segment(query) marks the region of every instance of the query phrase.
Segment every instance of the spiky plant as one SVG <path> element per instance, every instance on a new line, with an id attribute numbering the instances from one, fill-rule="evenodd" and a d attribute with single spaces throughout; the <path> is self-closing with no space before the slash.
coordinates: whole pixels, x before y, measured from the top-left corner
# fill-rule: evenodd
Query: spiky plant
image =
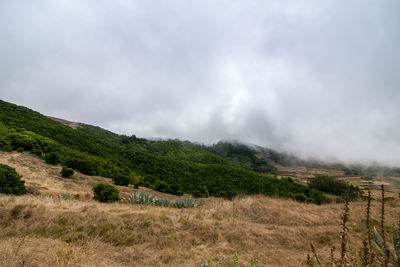
<path id="1" fill-rule="evenodd" d="M 169 199 L 165 198 L 156 198 L 155 203 L 156 206 L 167 207 L 171 206 L 171 201 Z"/>
<path id="2" fill-rule="evenodd" d="M 188 197 L 190 198 L 185 198 L 177 200 L 174 204 L 174 207 L 179 208 L 193 208 L 195 206 L 195 202 L 196 202 L 194 198 Z"/>
<path id="3" fill-rule="evenodd" d="M 386 257 L 385 255 L 387 252 L 392 260 L 392 262 L 393 266 L 398 267 L 400 267 L 400 225 L 398 225 L 396 230 L 396 227 L 394 227 L 393 232 L 393 243 L 394 253 L 391 251 L 384 241 L 383 238 L 378 232 L 374 226 L 374 228 L 375 242 L 377 246 L 381 253 L 382 254 Z"/>
<path id="4" fill-rule="evenodd" d="M 129 202 L 133 204 L 141 204 L 152 205 L 156 202 L 155 201 L 156 196 L 147 192 L 135 192 L 129 196 Z"/>
<path id="5" fill-rule="evenodd" d="M 66 194 L 62 194 L 57 197 L 57 199 L 68 200 L 75 200 L 76 198 L 76 196 L 68 193 L 64 193 Z"/>
<path id="6" fill-rule="evenodd" d="M 399 223 L 397 231 L 395 226 L 393 232 L 393 240 L 394 254 L 389 248 L 386 242 L 385 235 L 384 226 L 385 204 L 384 186 L 382 184 L 381 186 L 382 197 L 381 202 L 381 224 L 382 234 L 379 233 L 375 227 L 374 228 L 375 243 L 384 259 L 383 262 L 383 266 L 387 266 L 391 257 L 393 266 L 400 267 L 400 239 L 399 235 L 400 231 L 400 225 Z"/>

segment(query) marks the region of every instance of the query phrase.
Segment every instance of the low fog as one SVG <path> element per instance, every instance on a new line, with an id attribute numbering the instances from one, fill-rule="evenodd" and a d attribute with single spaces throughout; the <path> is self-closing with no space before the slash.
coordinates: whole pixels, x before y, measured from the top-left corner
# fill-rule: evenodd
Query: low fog
<path id="1" fill-rule="evenodd" d="M 337 1 L 333 0 L 273 1 L 206 0 L 196 1 L 129 1 L 5 0 L 0 2 L 0 99 L 29 107 L 47 115 L 96 125 L 121 134 L 160 138 L 176 138 L 211 144 L 221 139 L 233 139 L 290 152 L 305 157 L 366 163 L 377 162 L 400 167 L 400 51 L 400 2 L 396 0 L 380 1 L 364 0 Z"/>

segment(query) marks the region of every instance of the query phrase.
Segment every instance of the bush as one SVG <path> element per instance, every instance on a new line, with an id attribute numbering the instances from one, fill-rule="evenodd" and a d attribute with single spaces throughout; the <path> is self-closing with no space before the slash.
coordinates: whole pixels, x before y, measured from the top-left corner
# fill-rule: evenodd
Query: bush
<path id="1" fill-rule="evenodd" d="M 348 193 L 351 200 L 358 198 L 361 194 L 359 188 L 352 185 L 348 184 L 345 182 L 328 176 L 318 175 L 315 178 L 310 181 L 309 186 L 310 188 L 318 190 L 326 193 L 331 194 L 338 196 L 343 196 Z"/>
<path id="2" fill-rule="evenodd" d="M 95 199 L 101 202 L 107 202 L 109 203 L 114 202 L 119 200 L 119 191 L 115 186 L 108 184 L 100 182 L 93 186 L 94 199 Z"/>
<path id="3" fill-rule="evenodd" d="M 58 162 L 59 164 L 59 157 L 56 153 L 52 152 L 48 153 L 47 152 L 44 159 L 47 164 L 56 165 Z"/>
<path id="4" fill-rule="evenodd" d="M 89 175 L 95 175 L 99 174 L 98 171 L 98 167 L 96 164 L 96 162 L 88 158 L 87 159 L 83 159 L 74 157 L 72 157 L 68 159 L 66 163 L 67 166 L 79 171 L 84 174 Z"/>
<path id="5" fill-rule="evenodd" d="M 6 165 L 0 164 L 0 193 L 9 194 L 17 194 L 15 195 L 25 194 L 27 191 L 24 184 L 24 181 L 20 179 L 22 177 L 15 170 L 15 169 L 10 167 Z"/>
<path id="6" fill-rule="evenodd" d="M 116 176 L 112 178 L 114 184 L 117 185 L 124 186 L 128 186 L 131 182 L 132 184 L 132 180 L 129 176 L 121 174 L 120 174 L 116 175 Z"/>
<path id="7" fill-rule="evenodd" d="M 73 175 L 74 171 L 72 168 L 69 168 L 65 166 L 62 166 L 61 175 L 63 176 L 61 177 L 68 178 Z"/>

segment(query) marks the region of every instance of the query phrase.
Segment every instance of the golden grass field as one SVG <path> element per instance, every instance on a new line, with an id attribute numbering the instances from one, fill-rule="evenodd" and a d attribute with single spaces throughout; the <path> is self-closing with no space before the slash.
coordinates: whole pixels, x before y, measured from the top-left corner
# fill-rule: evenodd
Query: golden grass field
<path id="1" fill-rule="evenodd" d="M 214 266 L 218 263 L 222 266 L 229 266 L 233 255 L 237 254 L 240 262 L 240 266 L 246 266 L 254 256 L 258 259 L 258 266 L 304 266 L 312 241 L 321 256 L 328 256 L 332 245 L 340 246 L 340 226 L 343 204 L 315 205 L 298 203 L 291 200 L 278 199 L 261 196 L 248 196 L 238 197 L 231 201 L 213 198 L 202 199 L 194 209 L 180 209 L 128 204 L 124 203 L 103 204 L 92 200 L 91 186 L 99 181 L 112 181 L 106 178 L 87 176 L 76 173 L 69 179 L 62 178 L 59 174 L 61 167 L 48 165 L 42 161 L 24 154 L 0 152 L 0 163 L 14 167 L 22 175 L 31 194 L 20 196 L 0 195 L 0 266 Z M 366 202 L 352 202 L 349 226 L 350 236 L 350 246 L 355 249 L 360 248 L 366 232 L 365 219 Z M 390 236 L 391 226 L 398 222 L 400 213 L 398 198 L 393 198 L 386 206 L 386 236 Z M 372 223 L 378 227 L 380 205 L 379 201 L 372 201 Z M 66 193 L 79 195 L 79 200 L 63 200 L 56 197 Z M 135 190 L 131 187 L 118 187 L 123 198 Z"/>

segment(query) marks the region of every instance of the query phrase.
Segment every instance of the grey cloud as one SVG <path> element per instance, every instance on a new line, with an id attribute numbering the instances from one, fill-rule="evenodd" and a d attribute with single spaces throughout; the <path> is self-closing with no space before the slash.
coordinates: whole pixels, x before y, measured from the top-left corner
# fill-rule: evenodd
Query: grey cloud
<path id="1" fill-rule="evenodd" d="M 5 0 L 0 3 L 0 98 L 32 108 L 48 115 L 94 124 L 121 133 L 149 137 L 178 138 L 208 143 L 223 139 L 235 139 L 290 151 L 303 156 L 366 162 L 375 161 L 400 166 L 400 128 L 397 123 L 400 113 L 399 102 L 400 22 L 398 1 L 295 1 L 227 1 L 124 1 L 44 1 Z"/>

